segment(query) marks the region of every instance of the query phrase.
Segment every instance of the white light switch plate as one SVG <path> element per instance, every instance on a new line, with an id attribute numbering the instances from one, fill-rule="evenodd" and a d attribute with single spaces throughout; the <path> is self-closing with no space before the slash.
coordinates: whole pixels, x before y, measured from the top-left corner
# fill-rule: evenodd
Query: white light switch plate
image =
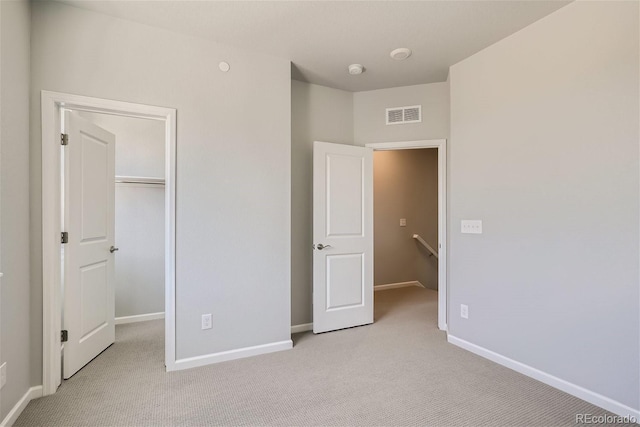
<path id="1" fill-rule="evenodd" d="M 482 234 L 482 221 L 480 220 L 461 220 L 461 233 L 472 234 Z"/>
<path id="2" fill-rule="evenodd" d="M 401 218 L 400 221 L 400 226 L 402 227 L 406 226 L 406 220 L 405 218 Z"/>

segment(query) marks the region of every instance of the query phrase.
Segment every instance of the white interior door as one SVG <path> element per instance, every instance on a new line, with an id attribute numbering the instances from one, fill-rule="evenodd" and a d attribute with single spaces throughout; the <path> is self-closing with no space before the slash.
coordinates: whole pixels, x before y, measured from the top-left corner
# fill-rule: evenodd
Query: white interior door
<path id="1" fill-rule="evenodd" d="M 321 142 L 314 142 L 313 195 L 313 240 L 314 244 L 313 267 L 313 332 L 317 333 L 373 323 L 373 150 L 369 148 Z"/>
<path id="2" fill-rule="evenodd" d="M 68 330 L 68 341 L 64 344 L 63 359 L 63 375 L 66 380 L 115 341 L 114 304 L 114 258 L 115 214 L 114 207 L 115 185 L 115 136 L 72 112 L 65 111 L 65 132 L 68 136 L 68 145 L 64 147 L 64 229 L 68 234 L 68 242 L 63 245 L 64 263 L 63 329 Z"/>

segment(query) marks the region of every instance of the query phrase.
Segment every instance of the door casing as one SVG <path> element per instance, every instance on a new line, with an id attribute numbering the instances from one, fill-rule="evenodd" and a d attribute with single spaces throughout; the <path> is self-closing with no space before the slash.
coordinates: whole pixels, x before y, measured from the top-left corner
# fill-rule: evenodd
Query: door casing
<path id="1" fill-rule="evenodd" d="M 365 144 L 365 146 L 371 148 L 375 151 L 380 150 L 398 150 L 411 149 L 434 148 L 438 149 L 438 238 L 439 242 L 438 253 L 438 327 L 440 330 L 447 331 L 448 319 L 447 294 L 447 221 L 447 184 L 446 180 L 447 174 L 447 139 L 435 139 L 433 140 L 424 140 L 375 143 Z"/>
<path id="2" fill-rule="evenodd" d="M 167 371 L 175 370 L 176 353 L 175 348 L 175 243 L 176 161 L 176 119 L 177 113 L 175 109 L 47 91 L 41 91 L 42 197 L 42 263 L 43 285 L 43 396 L 55 393 L 61 381 L 61 312 L 62 308 L 61 287 L 61 261 L 60 238 L 62 230 L 61 203 L 61 164 L 60 160 L 61 146 L 60 139 L 62 123 L 61 109 L 109 114 L 162 121 L 165 125 L 165 326 L 165 365 Z"/>

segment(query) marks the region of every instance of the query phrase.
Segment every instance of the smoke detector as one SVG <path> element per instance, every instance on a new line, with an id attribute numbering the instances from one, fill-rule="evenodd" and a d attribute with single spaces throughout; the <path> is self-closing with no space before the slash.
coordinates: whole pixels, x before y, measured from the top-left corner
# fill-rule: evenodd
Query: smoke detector
<path id="1" fill-rule="evenodd" d="M 363 73 L 364 69 L 363 65 L 359 64 L 351 64 L 350 66 L 349 64 L 348 70 L 349 74 L 354 75 L 358 75 Z"/>
<path id="2" fill-rule="evenodd" d="M 412 52 L 410 49 L 406 48 L 399 48 L 390 52 L 390 57 L 398 61 L 406 59 L 411 56 Z"/>

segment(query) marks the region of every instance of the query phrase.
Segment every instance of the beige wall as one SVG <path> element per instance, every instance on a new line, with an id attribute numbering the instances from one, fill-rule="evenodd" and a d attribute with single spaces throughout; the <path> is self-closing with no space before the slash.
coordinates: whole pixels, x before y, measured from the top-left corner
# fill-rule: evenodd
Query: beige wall
<path id="1" fill-rule="evenodd" d="M 447 82 L 416 85 L 354 93 L 354 137 L 356 145 L 364 145 L 368 143 L 405 141 L 448 138 L 449 132 L 449 86 Z M 385 109 L 391 107 L 409 106 L 410 105 L 422 105 L 422 122 L 402 125 L 386 125 L 385 117 Z"/>
<path id="2" fill-rule="evenodd" d="M 55 2 L 33 2 L 32 6 L 31 165 L 32 293 L 35 309 L 32 316 L 32 335 L 40 344 L 33 343 L 33 383 L 41 383 L 42 298 L 41 243 L 41 186 L 40 90 L 47 90 L 168 107 L 177 109 L 176 304 L 176 342 L 178 359 L 208 355 L 213 353 L 290 340 L 290 291 L 291 97 L 290 62 L 284 59 L 244 51 L 205 40 L 106 16 Z M 214 328 L 203 331 L 200 327 L 201 314 L 212 313 Z M 219 61 L 227 61 L 232 67 L 228 73 L 219 72 Z M 74 66 L 60 67 L 61 57 Z"/>
<path id="3" fill-rule="evenodd" d="M 374 151 L 374 283 L 378 285 L 419 280 L 427 288 L 437 289 L 438 280 L 437 259 L 429 254 L 427 250 L 412 237 L 414 233 L 418 234 L 433 248 L 438 248 L 438 156 L 437 149 L 418 149 L 414 150 Z M 401 228 L 399 218 L 405 218 L 407 226 Z"/>
<path id="4" fill-rule="evenodd" d="M 577 1 L 450 68 L 451 106 L 449 249 L 449 328 L 450 334 L 638 410 L 640 406 L 639 208 L 639 2 L 599 2 Z M 483 235 L 460 234 L 461 219 L 483 219 Z M 469 319 L 460 319 L 460 303 L 469 305 Z"/>
<path id="5" fill-rule="evenodd" d="M 293 80 L 291 84 L 291 126 L 292 136 L 291 159 L 292 178 L 291 185 L 291 220 L 292 224 L 291 243 L 291 303 L 292 325 L 306 324 L 312 322 L 312 167 L 313 140 L 346 144 L 353 144 L 353 97 L 351 92 L 339 90 Z"/>
<path id="6" fill-rule="evenodd" d="M 30 6 L 28 1 L 0 1 L 0 191 L 1 195 L 0 214 L 0 271 L 4 273 L 0 287 L 0 364 L 7 362 L 7 382 L 0 392 L 0 423 L 30 387 L 30 367 L 29 362 L 31 339 L 29 327 L 33 322 L 30 318 L 29 257 L 29 136 Z"/>

